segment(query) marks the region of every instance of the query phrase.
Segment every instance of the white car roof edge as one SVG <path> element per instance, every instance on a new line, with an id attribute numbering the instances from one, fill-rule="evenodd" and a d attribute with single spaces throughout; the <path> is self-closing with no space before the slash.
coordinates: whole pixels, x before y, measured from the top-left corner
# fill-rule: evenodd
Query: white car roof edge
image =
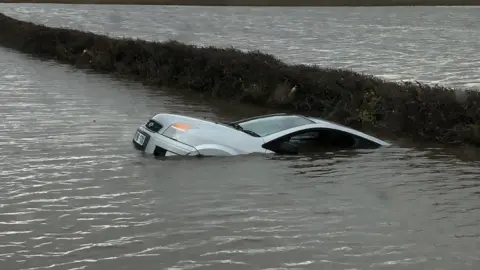
<path id="1" fill-rule="evenodd" d="M 335 127 L 339 130 L 345 131 L 364 138 L 375 142 L 381 145 L 387 146 L 391 145 L 391 144 L 385 141 L 370 135 L 358 130 L 349 127 L 344 125 L 333 122 L 319 118 L 309 117 L 308 118 L 314 121 L 318 124 L 328 124 L 324 126 L 330 126 Z"/>
<path id="2" fill-rule="evenodd" d="M 327 122 L 320 123 L 316 122 L 316 123 L 309 124 L 295 127 L 275 133 L 265 136 L 265 142 L 268 142 L 291 133 L 297 132 L 302 130 L 314 128 L 328 128 L 343 131 L 353 135 L 355 135 L 367 140 L 374 142 L 382 146 L 390 146 L 391 144 L 382 140 L 364 133 L 344 126 L 333 123 Z"/>

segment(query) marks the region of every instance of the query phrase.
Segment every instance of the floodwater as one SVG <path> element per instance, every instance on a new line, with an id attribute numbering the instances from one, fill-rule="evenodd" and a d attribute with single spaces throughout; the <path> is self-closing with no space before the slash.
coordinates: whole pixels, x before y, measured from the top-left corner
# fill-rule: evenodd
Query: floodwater
<path id="1" fill-rule="evenodd" d="M 415 80 L 461 87 L 480 89 L 480 52 L 480 7 L 358 7 L 354 8 L 312 7 L 291 8 L 277 7 L 268 8 L 254 7 L 186 7 L 139 6 L 45 5 L 5 5 L 0 5 L 0 11 L 16 18 L 57 27 L 61 26 L 116 36 L 124 36 L 152 40 L 163 40 L 174 39 L 188 43 L 226 47 L 232 46 L 244 50 L 259 50 L 270 53 L 290 63 L 316 64 L 320 66 L 351 69 L 395 80 Z"/>
<path id="2" fill-rule="evenodd" d="M 135 152 L 130 142 L 135 128 L 150 116 L 160 111 L 187 114 L 199 117 L 230 119 L 248 114 L 214 106 L 193 98 L 175 94 L 170 90 L 152 90 L 135 83 L 119 81 L 104 75 L 91 74 L 51 62 L 39 61 L 0 47 L 0 268 L 8 270 L 27 269 L 369 269 L 480 269 L 480 161 L 463 160 L 442 150 L 399 147 L 370 151 L 328 153 L 300 157 L 252 156 L 224 158 L 158 160 Z M 444 77 L 447 84 L 469 86 L 478 84 L 478 45 L 478 9 L 461 8 L 318 9 L 230 9 L 100 6 L 0 5 L 0 11 L 18 18 L 117 34 L 158 37 L 168 33 L 199 43 L 207 41 L 247 47 L 261 45 L 291 60 L 310 61 L 320 58 L 321 64 L 343 66 L 349 61 L 359 69 L 382 72 L 408 79 L 422 77 L 434 82 Z M 368 52 L 361 50 L 351 52 L 350 56 L 322 53 L 314 54 L 288 47 L 300 42 L 318 49 L 337 46 L 338 50 L 348 51 L 347 40 L 353 32 L 357 36 L 357 46 L 378 52 L 377 57 L 385 57 L 381 64 L 364 61 Z M 401 45 L 379 38 L 387 33 L 403 41 L 417 42 L 409 56 L 379 55 Z M 299 39 L 293 30 L 305 21 L 312 22 L 305 30 L 325 34 L 322 43 Z M 405 32 L 382 26 L 385 17 L 417 26 Z M 367 31 L 390 47 L 381 52 L 362 31 Z M 455 41 L 448 38 L 432 41 L 435 27 L 445 36 L 466 37 Z M 271 24 L 257 27 L 263 16 L 268 17 Z M 421 24 L 430 25 L 429 36 L 422 34 Z M 244 42 L 248 35 L 259 35 L 249 44 Z M 288 15 L 283 26 L 274 22 Z M 190 25 L 192 29 L 175 30 L 182 25 Z M 333 21 L 344 21 L 342 25 L 337 28 Z M 279 41 L 265 42 L 276 35 Z M 335 44 L 341 36 L 347 42 Z M 444 65 L 444 59 L 450 57 L 450 64 Z M 412 38 L 416 34 L 424 39 Z"/>

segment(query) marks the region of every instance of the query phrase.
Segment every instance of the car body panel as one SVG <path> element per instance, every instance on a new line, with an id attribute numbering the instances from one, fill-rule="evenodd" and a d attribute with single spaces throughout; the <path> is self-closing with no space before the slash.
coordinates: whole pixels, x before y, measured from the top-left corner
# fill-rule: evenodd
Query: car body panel
<path id="1" fill-rule="evenodd" d="M 147 153 L 161 152 L 161 155 L 220 156 L 256 153 L 276 153 L 264 146 L 280 138 L 306 131 L 324 129 L 333 130 L 353 135 L 380 146 L 387 146 L 391 144 L 359 131 L 331 122 L 322 119 L 291 114 L 276 114 L 260 116 L 244 119 L 229 123 L 245 127 L 253 127 L 261 136 L 255 136 L 242 131 L 235 127 L 224 123 L 175 114 L 158 114 L 150 118 L 162 127 L 155 132 L 143 125 L 137 129 L 145 136 L 145 145 L 142 146 L 133 141 L 136 148 Z M 262 123 L 271 126 L 265 128 Z"/>
<path id="2" fill-rule="evenodd" d="M 145 135 L 146 134 L 149 139 L 144 141 L 144 144 L 138 144 L 135 140 L 133 143 L 135 148 L 142 151 L 146 153 L 154 154 L 157 149 L 160 148 L 166 150 L 165 155 L 197 155 L 199 154 L 196 148 L 192 146 L 181 143 L 177 141 L 171 139 L 160 134 L 153 132 L 142 126 L 137 129 L 137 133 L 138 132 Z"/>
<path id="3" fill-rule="evenodd" d="M 209 152 L 222 153 L 230 153 L 231 155 L 244 154 L 252 152 L 266 152 L 261 146 L 264 142 L 262 138 L 258 137 L 254 137 L 250 135 L 218 122 L 214 122 L 190 117 L 167 114 L 159 116 L 153 118 L 156 120 L 169 126 L 159 132 L 165 136 L 169 137 L 186 144 L 194 146 L 201 154 Z M 178 129 L 173 126 L 175 124 L 188 125 L 188 130 Z"/>

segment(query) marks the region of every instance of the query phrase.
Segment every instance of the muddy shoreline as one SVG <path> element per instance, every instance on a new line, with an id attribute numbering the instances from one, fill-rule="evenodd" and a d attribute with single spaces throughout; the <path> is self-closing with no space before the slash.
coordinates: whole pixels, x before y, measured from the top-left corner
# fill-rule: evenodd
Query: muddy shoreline
<path id="1" fill-rule="evenodd" d="M 96 71 L 139 81 L 151 86 L 179 89 L 188 89 L 204 96 L 231 102 L 246 103 L 281 111 L 298 112 L 321 117 L 363 130 L 370 130 L 395 137 L 404 136 L 417 140 L 452 145 L 462 144 L 480 146 L 480 111 L 477 106 L 480 102 L 480 92 L 409 82 L 403 83 L 393 82 L 347 70 L 329 69 L 304 65 L 289 65 L 271 55 L 260 52 L 243 52 L 239 50 L 187 45 L 176 41 L 154 42 L 132 39 L 116 38 L 76 30 L 48 27 L 18 20 L 0 13 L 0 45 L 34 56 Z"/>

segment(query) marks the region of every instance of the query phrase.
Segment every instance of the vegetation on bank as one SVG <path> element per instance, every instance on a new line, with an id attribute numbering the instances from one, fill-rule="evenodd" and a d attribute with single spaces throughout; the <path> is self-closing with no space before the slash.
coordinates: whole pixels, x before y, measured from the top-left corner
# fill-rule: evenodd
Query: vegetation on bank
<path id="1" fill-rule="evenodd" d="M 294 0 L 209 0 L 77 0 L 4 0 L 1 2 L 18 3 L 52 3 L 75 4 L 138 4 L 161 5 L 186 5 L 209 6 L 426 6 L 479 5 L 480 1 L 476 0 Z"/>
<path id="2" fill-rule="evenodd" d="M 409 82 L 392 82 L 346 70 L 320 68 L 316 66 L 289 65 L 268 54 L 210 47 L 198 47 L 173 41 L 157 42 L 118 38 L 75 30 L 48 27 L 18 20 L 0 13 L 0 45 L 45 59 L 53 59 L 76 66 L 139 80 L 149 84 L 179 89 L 189 89 L 225 100 L 244 102 L 323 117 L 356 128 L 376 129 L 381 132 L 450 144 L 466 144 L 480 146 L 480 92 L 454 89 Z"/>

